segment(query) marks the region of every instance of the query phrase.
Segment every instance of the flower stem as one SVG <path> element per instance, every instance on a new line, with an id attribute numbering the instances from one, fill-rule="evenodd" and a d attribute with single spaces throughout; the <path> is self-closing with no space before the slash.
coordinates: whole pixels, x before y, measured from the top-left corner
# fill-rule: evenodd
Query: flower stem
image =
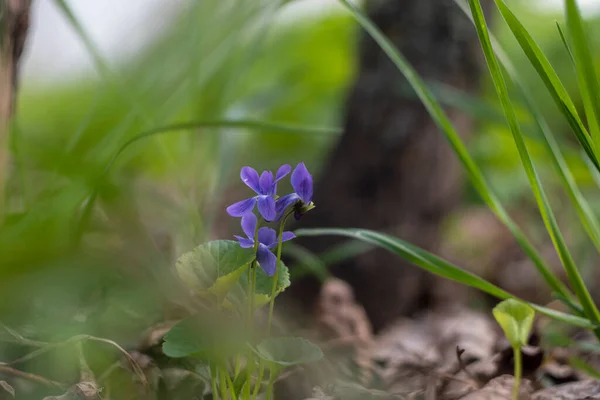
<path id="1" fill-rule="evenodd" d="M 257 263 L 256 258 L 251 264 L 248 273 L 248 291 L 247 293 L 249 309 L 248 318 L 249 319 L 248 324 L 249 334 L 253 336 L 254 310 L 255 284 Z M 247 376 L 247 381 L 244 390 L 244 399 L 250 399 L 251 391 L 252 368 L 250 367 L 253 361 L 253 354 L 251 350 L 249 350 L 247 356 L 246 364 Z M 254 252 L 256 253 L 259 244 L 258 237 L 258 232 L 260 223 L 257 220 L 257 222 L 254 234 Z"/>
<path id="2" fill-rule="evenodd" d="M 235 359 L 234 374 L 234 378 L 237 378 L 238 374 L 239 376 L 241 365 L 241 360 L 240 355 L 236 355 Z"/>
<path id="3" fill-rule="evenodd" d="M 263 363 L 262 360 L 261 360 L 257 379 L 252 396 L 252 400 L 256 400 L 257 397 L 259 392 L 262 385 L 262 381 L 264 374 L 265 368 Z"/>
<path id="4" fill-rule="evenodd" d="M 226 378 L 232 400 L 237 400 L 237 397 L 235 392 L 235 388 L 230 376 L 227 373 Z"/>
<path id="5" fill-rule="evenodd" d="M 251 335 L 253 328 L 253 307 L 252 303 L 250 299 L 253 298 L 253 294 L 251 291 L 252 270 L 254 269 L 255 265 L 255 261 L 253 261 L 248 271 L 248 290 L 247 294 L 249 307 L 248 314 L 248 328 Z M 250 390 L 250 385 L 252 373 L 250 366 L 253 356 L 252 351 L 249 350 L 247 354 L 246 367 L 247 376 L 246 380 L 247 380 L 246 384 L 244 388 L 244 399 L 249 399 L 251 391 Z"/>
<path id="6" fill-rule="evenodd" d="M 226 381 L 224 368 L 220 368 L 219 371 L 219 387 L 221 394 L 221 396 L 222 400 L 226 400 L 228 399 L 227 386 Z"/>
<path id="7" fill-rule="evenodd" d="M 294 212 L 291 211 L 285 215 L 281 222 L 278 237 L 277 255 L 276 264 L 276 270 L 274 275 L 270 299 L 269 310 L 266 335 L 270 337 L 274 307 L 279 273 L 279 266 L 281 258 L 282 246 L 282 236 L 287 218 Z M 255 384 L 252 399 L 256 399 L 260 389 L 265 368 L 264 364 L 261 360 L 260 364 L 258 378 Z"/>
<path id="8" fill-rule="evenodd" d="M 218 400 L 218 393 L 216 379 L 216 371 L 214 368 L 210 368 L 211 372 L 211 384 L 212 396 L 213 400 Z"/>
<path id="9" fill-rule="evenodd" d="M 269 381 L 269 382 L 266 393 L 265 400 L 269 400 L 271 399 L 274 386 L 274 384 L 276 380 L 278 374 L 271 374 Z"/>
<path id="10" fill-rule="evenodd" d="M 282 244 L 282 236 L 287 218 L 291 215 L 292 211 L 285 215 L 281 222 L 278 237 L 278 241 L 276 263 L 276 268 L 275 273 L 273 277 L 273 281 L 270 300 L 266 335 L 270 337 L 271 330 L 273 313 L 274 309 L 274 303 L 276 294 L 279 272 L 280 269 L 279 266 L 281 260 Z"/>
<path id="11" fill-rule="evenodd" d="M 252 313 L 251 315 L 253 319 L 254 317 L 254 312 L 255 306 L 254 299 L 255 301 L 256 283 L 257 269 L 256 265 L 252 268 L 251 279 L 251 295 L 250 302 Z"/>
<path id="12" fill-rule="evenodd" d="M 522 372 L 522 364 L 521 349 L 516 346 L 513 347 L 514 357 L 514 384 L 512 394 L 512 400 L 519 400 L 519 396 L 520 384 Z"/>

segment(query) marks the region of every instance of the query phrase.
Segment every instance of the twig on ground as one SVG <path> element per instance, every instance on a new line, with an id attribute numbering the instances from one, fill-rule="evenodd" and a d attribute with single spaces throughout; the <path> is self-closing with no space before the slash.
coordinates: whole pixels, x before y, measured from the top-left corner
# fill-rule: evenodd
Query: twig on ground
<path id="1" fill-rule="evenodd" d="M 462 358 L 463 353 L 464 355 L 465 349 L 462 349 L 458 346 L 456 346 L 456 355 L 458 363 L 458 368 L 459 366 L 458 372 L 463 371 L 464 371 L 467 376 L 471 379 L 476 382 L 478 382 L 478 381 L 471 373 L 467 368 L 467 366 L 464 362 Z"/>
<path id="2" fill-rule="evenodd" d="M 146 391 L 149 391 L 149 385 L 146 377 L 142 369 L 133 357 L 123 348 L 117 343 L 109 339 L 87 335 L 80 335 L 74 336 L 62 342 L 56 343 L 48 343 L 30 340 L 24 337 L 8 327 L 4 326 L 5 330 L 22 343 L 30 346 L 41 347 L 36 350 L 10 362 L 0 362 L 0 366 L 4 366 L 6 367 L 27 361 L 37 357 L 57 348 L 83 341 L 88 340 L 108 344 L 114 347 L 125 356 L 131 365 L 135 373 L 139 378 Z"/>
<path id="3" fill-rule="evenodd" d="M 21 378 L 36 382 L 44 385 L 53 387 L 58 388 L 63 390 L 67 388 L 67 385 L 56 381 L 50 380 L 41 376 L 30 373 L 24 372 L 5 365 L 0 365 L 0 372 L 7 373 Z"/>

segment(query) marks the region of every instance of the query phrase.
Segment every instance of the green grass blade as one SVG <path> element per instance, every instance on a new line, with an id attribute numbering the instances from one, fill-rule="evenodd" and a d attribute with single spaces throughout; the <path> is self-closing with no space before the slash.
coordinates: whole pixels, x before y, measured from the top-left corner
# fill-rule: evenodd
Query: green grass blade
<path id="1" fill-rule="evenodd" d="M 91 56 L 93 63 L 101 77 L 106 81 L 113 92 L 121 97 L 128 102 L 133 112 L 138 116 L 144 120 L 149 122 L 153 119 L 150 114 L 140 108 L 138 101 L 132 97 L 130 93 L 123 89 L 121 85 L 113 79 L 114 77 L 111 72 L 109 67 L 102 56 L 96 45 L 77 18 L 65 0 L 55 0 L 55 3 L 60 11 L 63 13 L 66 19 L 78 36 Z"/>
<path id="2" fill-rule="evenodd" d="M 284 254 L 293 257 L 298 261 L 299 265 L 296 265 L 290 268 L 291 279 L 293 281 L 307 275 L 311 275 L 317 278 L 323 284 L 330 276 L 327 266 L 320 257 L 306 248 L 290 241 L 283 250 Z"/>
<path id="3" fill-rule="evenodd" d="M 330 276 L 328 266 L 348 260 L 372 250 L 375 247 L 365 242 L 356 240 L 350 240 L 334 246 L 322 253 L 314 254 L 304 247 L 291 243 L 287 244 L 283 252 L 292 256 L 303 263 L 304 268 L 298 270 L 298 268 L 290 268 L 290 272 L 292 276 L 292 280 L 311 274 L 317 277 L 323 282 Z"/>
<path id="4" fill-rule="evenodd" d="M 483 200 L 511 232 L 523 250 L 532 261 L 551 289 L 565 297 L 570 298 L 569 290 L 557 278 L 544 262 L 539 254 L 510 217 L 487 183 L 481 171 L 472 159 L 460 137 L 448 117 L 425 84 L 411 65 L 376 26 L 357 8 L 347 0 L 339 0 L 348 9 L 359 23 L 372 37 L 386 53 L 409 82 L 428 111 L 434 121 L 445 135 L 451 146 L 466 170 L 472 184 Z"/>
<path id="5" fill-rule="evenodd" d="M 186 122 L 163 126 L 140 133 L 130 139 L 121 146 L 108 163 L 105 168 L 105 172 L 109 170 L 119 156 L 131 145 L 141 140 L 157 135 L 170 132 L 202 128 L 234 128 L 260 130 L 269 131 L 275 130 L 284 133 L 299 134 L 322 135 L 339 135 L 342 131 L 338 128 L 303 126 L 284 123 L 247 119 L 241 120 L 213 120 Z"/>
<path id="6" fill-rule="evenodd" d="M 587 201 L 579 189 L 571 172 L 562 154 L 561 149 L 550 129 L 548 124 L 523 83 L 510 59 L 497 40 L 490 33 L 490 38 L 492 45 L 497 57 L 513 80 L 532 115 L 535 123 L 540 133 L 541 140 L 546 147 L 553 163 L 558 173 L 562 184 L 565 188 L 569 197 L 576 209 L 577 213 L 584 228 L 597 250 L 600 251 L 600 224 L 597 217 L 593 212 Z M 457 3 L 461 8 L 474 23 L 473 18 L 468 5 L 465 1 L 457 0 Z M 600 173 L 591 163 L 586 154 L 582 155 L 589 168 L 593 176 L 598 176 Z"/>
<path id="7" fill-rule="evenodd" d="M 108 75 L 109 69 L 93 40 L 89 36 L 86 32 L 83 26 L 76 17 L 65 0 L 55 0 L 55 3 L 59 9 L 63 14 L 80 39 L 91 56 L 94 63 L 99 73 L 104 75 Z"/>
<path id="8" fill-rule="evenodd" d="M 590 159 L 589 158 L 583 151 L 580 158 L 584 160 L 584 161 L 589 171 L 594 182 L 599 189 L 600 187 L 600 171 L 597 170 Z"/>
<path id="9" fill-rule="evenodd" d="M 575 60 L 567 39 L 567 38 L 563 30 L 558 21 L 557 20 L 556 25 L 557 29 L 561 38 L 561 40 L 574 67 L 575 63 Z"/>
<path id="10" fill-rule="evenodd" d="M 584 25 L 579 8 L 575 0 L 565 0 L 565 4 L 567 24 L 572 42 L 574 59 L 578 77 L 579 87 L 590 132 L 594 141 L 596 150 L 600 148 L 600 87 L 589 45 L 584 29 Z"/>
<path id="11" fill-rule="evenodd" d="M 385 249 L 420 267 L 425 270 L 442 277 L 453 280 L 480 290 L 501 299 L 516 298 L 516 297 L 476 275 L 466 271 L 414 245 L 392 236 L 368 230 L 359 229 L 326 228 L 318 229 L 300 229 L 294 232 L 298 236 L 319 236 L 328 235 L 343 236 L 364 241 L 365 242 Z M 595 325 L 585 318 L 559 312 L 548 308 L 529 303 L 538 312 L 560 321 L 577 326 L 594 329 Z"/>
<path id="12" fill-rule="evenodd" d="M 564 115 L 572 129 L 577 139 L 596 167 L 600 170 L 600 163 L 596 154 L 595 147 L 593 142 L 579 115 L 573 102 L 556 73 L 539 47 L 524 27 L 502 0 L 494 0 L 502 15 L 522 49 L 535 69 L 547 88 L 562 114 Z"/>
<path id="13" fill-rule="evenodd" d="M 580 357 L 576 356 L 570 356 L 569 359 L 569 364 L 574 368 L 585 373 L 595 379 L 600 379 L 600 371 L 595 367 L 587 361 Z"/>
<path id="14" fill-rule="evenodd" d="M 588 202 L 581 192 L 561 152 L 561 149 L 543 116 L 521 86 L 521 93 L 526 97 L 526 102 L 535 120 L 542 135 L 541 136 L 559 176 L 561 182 L 574 206 L 582 225 L 596 249 L 600 252 L 600 224 L 597 217 L 591 208 Z M 590 169 L 591 173 L 596 176 L 600 173 L 593 165 L 585 153 L 582 156 Z"/>
<path id="15" fill-rule="evenodd" d="M 351 240 L 335 246 L 333 246 L 323 253 L 319 255 L 323 262 L 328 265 L 336 264 L 363 254 L 373 249 L 373 246 L 361 241 Z"/>
<path id="16" fill-rule="evenodd" d="M 103 172 L 103 176 L 99 177 L 99 181 L 108 173 L 120 155 L 124 153 L 130 146 L 141 140 L 165 133 L 202 128 L 232 128 L 249 129 L 270 131 L 276 130 L 282 133 L 322 135 L 338 135 L 342 132 L 339 128 L 315 127 L 294 125 L 290 124 L 248 119 L 249 120 L 217 120 L 197 121 L 173 124 L 154 128 L 138 134 L 127 141 L 115 152 L 104 168 Z M 87 199 L 75 230 L 73 242 L 75 246 L 79 243 L 91 217 L 91 213 L 98 195 L 98 188 L 94 188 L 91 194 Z"/>
<path id="17" fill-rule="evenodd" d="M 578 270 L 561 233 L 556 220 L 534 166 L 525 143 L 515 112 L 508 94 L 508 90 L 497 59 L 493 50 L 483 12 L 479 0 L 468 0 L 470 5 L 476 28 L 492 79 L 504 111 L 524 168 L 546 228 L 576 294 L 588 318 L 596 323 L 600 323 L 600 312 L 593 301 Z"/>

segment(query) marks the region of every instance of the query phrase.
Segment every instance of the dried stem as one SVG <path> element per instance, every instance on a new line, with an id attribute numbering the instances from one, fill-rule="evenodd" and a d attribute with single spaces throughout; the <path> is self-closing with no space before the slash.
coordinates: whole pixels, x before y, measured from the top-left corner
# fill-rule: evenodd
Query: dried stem
<path id="1" fill-rule="evenodd" d="M 5 365 L 0 365 L 0 372 L 8 373 L 9 374 L 25 379 L 42 384 L 48 386 L 61 389 L 63 390 L 67 388 L 65 384 L 48 379 L 38 375 L 21 371 Z"/>
<path id="2" fill-rule="evenodd" d="M 15 96 L 17 87 L 18 63 L 23 50 L 29 23 L 30 0 L 0 0 L 0 225 L 3 221 L 5 212 L 6 184 L 10 162 L 9 146 L 10 142 L 10 126 L 15 104 Z"/>
<path id="3" fill-rule="evenodd" d="M 0 366 L 9 366 L 25 362 L 58 348 L 83 341 L 88 340 L 107 344 L 112 346 L 122 353 L 129 362 L 140 381 L 146 390 L 149 390 L 149 385 L 146 377 L 142 369 L 132 356 L 123 348 L 117 343 L 109 339 L 102 338 L 89 335 L 78 335 L 70 338 L 62 342 L 56 343 L 47 343 L 30 340 L 20 335 L 11 329 L 4 326 L 5 330 L 18 340 L 24 344 L 32 346 L 40 347 L 40 348 L 10 362 L 0 362 Z"/>

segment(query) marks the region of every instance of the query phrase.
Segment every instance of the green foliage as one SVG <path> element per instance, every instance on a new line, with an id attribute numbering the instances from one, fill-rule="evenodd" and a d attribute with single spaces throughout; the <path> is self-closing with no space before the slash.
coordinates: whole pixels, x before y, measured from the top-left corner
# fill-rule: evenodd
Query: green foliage
<path id="1" fill-rule="evenodd" d="M 534 320 L 535 312 L 532 308 L 523 302 L 512 299 L 507 299 L 498 304 L 493 310 L 493 315 L 503 330 L 507 338 L 513 347 L 518 348 L 527 345 L 529 336 L 532 326 Z"/>
<path id="2" fill-rule="evenodd" d="M 356 7 L 346 0 L 341 0 L 342 2 L 364 28 L 376 41 L 407 79 L 432 117 L 434 121 L 445 135 L 457 156 L 463 165 L 472 184 L 482 199 L 505 225 L 511 232 L 524 251 L 531 259 L 536 267 L 547 283 L 552 289 L 566 298 L 572 297 L 567 288 L 557 278 L 545 263 L 537 251 L 510 217 L 487 182 L 483 174 L 469 154 L 460 136 L 439 103 L 413 68 L 405 58 L 372 22 L 359 11 Z"/>
<path id="3" fill-rule="evenodd" d="M 353 15 L 327 14 L 287 22 L 278 19 L 280 1 L 260 2 L 209 0 L 194 3 L 158 38 L 123 66 L 110 67 L 66 2 L 58 0 L 61 9 L 91 55 L 99 76 L 41 88 L 25 81 L 19 96 L 11 146 L 14 161 L 8 187 L 9 216 L 0 233 L 0 266 L 3 295 L 2 321 L 22 327 L 32 337 L 53 342 L 85 331 L 133 343 L 147 327 L 163 318 L 164 297 L 170 288 L 166 272 L 170 256 L 155 251 L 155 238 L 166 231 L 176 254 L 205 240 L 222 208 L 222 197 L 230 177 L 244 164 L 266 166 L 301 158 L 316 166 L 338 134 L 346 87 L 354 73 L 355 18 L 369 31 L 407 77 L 456 151 L 481 198 L 505 223 L 551 287 L 576 315 L 569 315 L 535 305 L 531 308 L 564 322 L 595 329 L 594 312 L 552 214 L 553 184 L 563 185 L 592 241 L 600 250 L 600 230 L 594 212 L 600 203 L 596 194 L 586 193 L 577 186 L 595 184 L 579 152 L 562 131 L 571 128 L 597 173 L 599 107 L 595 53 L 591 50 L 600 35 L 587 32 L 600 24 L 584 25 L 574 1 L 568 1 L 565 46 L 573 49 L 572 60 L 566 57 L 562 42 L 545 32 L 540 18 L 516 18 L 525 13 L 496 1 L 510 29 L 500 36 L 505 52 L 494 42 L 494 51 L 526 101 L 508 99 L 510 80 L 501 100 L 510 118 L 517 150 L 490 95 L 482 101 L 422 79 L 359 10 L 346 3 Z M 202 316 L 183 319 L 167 334 L 163 350 L 168 357 L 210 360 L 214 378 L 224 376 L 216 365 L 239 356 L 253 360 L 234 377 L 233 390 L 237 395 L 249 389 L 257 358 L 248 352 L 239 321 Z M 185 282 L 203 296 L 215 296 L 239 314 L 247 313 L 248 268 L 255 254 L 231 241 L 214 241 L 181 256 L 176 268 Z M 476 276 L 399 239 L 365 230 L 320 230 L 303 234 L 335 234 L 350 237 L 352 241 L 318 256 L 291 245 L 288 250 L 326 279 L 326 265 L 381 246 L 436 274 L 468 284 L 505 300 L 513 296 Z M 500 200 L 521 196 L 528 181 L 532 184 L 548 228 L 567 266 L 587 315 L 583 318 L 568 289 L 553 276 L 536 250 L 511 219 Z M 274 370 L 321 358 L 319 348 L 297 337 L 265 340 L 253 350 Z M 468 151 L 440 105 L 459 105 L 484 123 Z M 115 397 L 133 398 L 129 373 L 121 369 L 105 379 Z M 273 281 L 257 265 L 254 304 L 258 307 L 269 302 Z M 58 380 L 75 377 L 69 356 L 50 354 L 47 362 Z M 91 348 L 89 356 L 105 372 L 118 356 Z M 280 262 L 275 295 L 290 286 L 289 270 Z M 540 190 L 547 160 L 557 169 L 560 181 L 543 182 L 548 195 Z M 514 175 L 523 155 L 528 174 Z M 506 42 L 509 33 L 517 38 L 516 46 Z M 488 59 L 493 56 L 490 43 L 485 42 Z M 573 61 L 578 73 L 568 75 Z M 486 29 L 480 14 L 478 29 Z M 202 390 L 193 381 L 190 390 Z M 522 48 L 527 59 L 518 59 Z"/>
<path id="4" fill-rule="evenodd" d="M 565 0 L 567 22 L 573 45 L 573 57 L 577 71 L 580 92 L 586 114 L 588 126 L 594 143 L 595 154 L 598 155 L 600 151 L 600 85 L 593 61 L 582 18 L 579 8 L 575 0 Z"/>
<path id="5" fill-rule="evenodd" d="M 297 236 L 311 236 L 334 235 L 347 237 L 363 241 L 375 246 L 383 248 L 432 273 L 478 289 L 501 299 L 515 298 L 514 296 L 481 278 L 430 253 L 416 246 L 395 237 L 374 231 L 358 229 L 320 228 L 314 229 L 300 229 L 295 232 Z M 532 304 L 528 305 L 540 313 L 569 324 L 590 329 L 595 328 L 594 324 L 587 319 L 559 312 L 552 309 Z"/>
<path id="6" fill-rule="evenodd" d="M 571 356 L 568 361 L 571 366 L 576 369 L 586 374 L 595 379 L 600 379 L 600 373 L 596 368 L 583 358 L 575 356 Z"/>
<path id="7" fill-rule="evenodd" d="M 520 381 L 522 374 L 522 362 L 521 347 L 527 345 L 535 314 L 534 310 L 526 304 L 512 299 L 507 299 L 496 306 L 493 310 L 493 315 L 503 330 L 508 340 L 512 344 L 514 355 L 514 380 L 512 396 L 513 400 L 519 400 Z"/>
<path id="8" fill-rule="evenodd" d="M 94 43 L 93 36 L 65 1 L 56 0 L 59 9 L 90 54 L 98 75 L 78 76 L 45 85 L 21 79 L 11 142 L 13 157 L 7 191 L 8 218 L 0 231 L 1 287 L 6 300 L 0 308 L 0 320 L 39 341 L 59 341 L 84 332 L 110 337 L 121 343 L 135 343 L 147 328 L 164 319 L 165 303 L 190 300 L 171 279 L 172 256 L 208 240 L 216 219 L 225 215 L 222 196 L 230 180 L 245 163 L 267 168 L 285 158 L 286 162 L 302 159 L 315 165 L 340 133 L 338 126 L 346 88 L 354 72 L 354 24 L 349 16 L 334 12 L 308 18 L 280 19 L 280 1 L 210 0 L 190 3 L 153 41 L 119 66 L 108 61 Z M 253 252 L 221 241 L 196 249 L 179 260 L 179 270 L 190 285 L 201 294 L 220 297 L 247 284 L 244 266 L 253 259 Z M 38 369 L 51 371 L 57 381 L 71 382 L 80 363 L 59 351 L 49 353 Z M 176 346 L 178 329 L 188 324 L 189 332 L 208 328 L 182 321 L 171 333 L 165 349 L 175 355 L 203 353 L 202 346 L 212 337 L 185 338 Z M 105 378 L 113 397 L 137 398 L 129 371 L 118 369 Z M 93 369 L 100 377 L 121 355 L 91 348 L 87 358 L 98 361 Z M 256 305 L 269 301 L 271 280 L 257 266 Z M 290 285 L 287 267 L 281 262 L 276 295 Z M 12 342 L 0 347 L 10 358 L 15 346 Z M 43 398 L 47 393 L 35 393 L 32 398 Z"/>
<path id="9" fill-rule="evenodd" d="M 504 18 L 530 61 L 542 79 L 557 105 L 559 109 L 564 115 L 584 150 L 597 167 L 600 168 L 600 164 L 594 152 L 594 147 L 590 136 L 581 119 L 571 98 L 562 83 L 560 79 L 540 49 L 531 36 L 502 0 L 496 0 L 497 5 Z"/>
<path id="10" fill-rule="evenodd" d="M 544 82 L 540 77 L 500 13 L 491 13 L 495 18 L 491 24 L 497 40 L 494 44 L 499 60 L 515 85 L 512 102 L 517 112 L 524 133 L 528 135 L 527 144 L 543 179 L 551 202 L 560 199 L 564 185 L 562 176 L 548 173 L 549 168 L 556 167 L 552 158 L 558 149 L 563 153 L 564 165 L 569 167 L 572 180 L 585 195 L 592 210 L 597 213 L 599 202 L 595 182 L 587 164 L 588 157 L 581 157 L 581 150 L 565 117 L 548 91 Z M 504 205 L 508 208 L 521 206 L 529 200 L 523 193 L 529 193 L 530 189 L 509 130 L 504 121 L 488 119 L 478 119 L 479 125 L 475 134 L 469 139 L 469 146 L 475 159 L 493 186 L 499 189 L 498 194 Z M 516 16 L 543 53 L 558 76 L 580 115 L 583 111 L 581 97 L 579 93 L 577 76 L 573 73 L 574 64 L 562 41 L 560 32 L 556 28 L 556 20 L 564 27 L 564 17 L 548 9 L 541 13 L 527 2 L 508 2 L 511 12 Z M 483 100 L 488 107 L 500 109 L 493 85 L 486 84 L 489 77 L 484 76 L 482 86 Z M 589 14 L 586 19 L 591 47 L 600 45 L 598 32 L 600 18 Z M 541 117 L 545 122 L 543 129 L 547 132 L 551 130 L 551 139 L 556 145 L 556 151 L 546 151 L 540 139 L 545 139 L 546 133 L 535 131 Z M 571 218 L 568 207 L 560 212 L 567 221 Z M 600 57 L 596 53 L 593 64 L 600 67 Z M 576 246 L 588 246 L 581 238 Z M 537 225 L 530 223 L 527 228 L 537 229 Z M 456 0 L 462 7 L 467 1 Z M 511 83 L 507 82 L 511 91 Z"/>
<path id="11" fill-rule="evenodd" d="M 272 374 L 278 373 L 281 369 L 302 364 L 306 364 L 318 361 L 323 358 L 323 354 L 319 347 L 304 338 L 294 337 L 274 337 L 265 339 L 258 344 L 256 348 L 256 352 L 263 361 L 265 361 Z"/>
<path id="12" fill-rule="evenodd" d="M 258 308 L 263 306 L 269 302 L 271 298 L 271 293 L 273 285 L 274 276 L 267 276 L 262 268 L 256 267 L 256 276 L 254 296 L 254 305 Z M 236 285 L 229 293 L 225 301 L 225 305 L 230 307 L 234 306 L 238 308 L 247 303 L 248 283 L 248 278 L 247 274 L 243 274 L 240 278 Z M 275 294 L 276 296 L 282 292 L 290 286 L 290 275 L 288 267 L 281 261 L 278 266 L 277 284 Z"/>
<path id="13" fill-rule="evenodd" d="M 171 328 L 164 338 L 163 351 L 169 357 L 178 358 L 192 356 L 207 362 L 222 364 L 230 357 L 240 352 L 244 346 L 244 331 L 236 320 L 219 313 L 210 313 L 184 319 Z"/>
<path id="14" fill-rule="evenodd" d="M 469 0 L 472 12 L 479 37 L 493 81 L 512 133 L 531 187 L 544 223 L 575 292 L 585 311 L 587 317 L 596 323 L 600 324 L 600 312 L 594 303 L 561 233 L 557 222 L 530 156 L 522 133 L 509 97 L 506 85 L 489 38 L 488 30 L 482 10 L 478 0 Z M 497 4 L 502 10 L 502 0 L 497 0 Z M 518 26 L 513 19 L 509 25 Z M 544 69 L 542 75 L 547 76 Z M 590 148 L 592 155 L 594 155 L 594 151 Z M 553 89 L 556 85 L 549 85 Z"/>
<path id="15" fill-rule="evenodd" d="M 176 265 L 179 275 L 184 282 L 200 294 L 213 294 L 219 299 L 224 299 L 231 289 L 235 285 L 251 262 L 255 260 L 255 250 L 251 248 L 242 248 L 237 241 L 223 240 L 217 240 L 200 245 L 193 250 L 184 254 L 178 258 Z"/>
<path id="16" fill-rule="evenodd" d="M 485 180 L 478 167 L 471 158 L 454 128 L 438 102 L 408 62 L 372 22 L 347 0 L 340 0 L 387 54 L 410 83 L 434 120 L 446 136 L 467 172 L 472 184 L 483 200 L 510 230 L 559 299 L 565 302 L 574 310 L 580 309 L 572 301 L 571 294 L 543 262 L 535 250 L 512 221 Z M 478 0 L 468 0 L 472 15 L 493 81 L 525 171 L 543 220 L 577 297 L 581 304 L 586 318 L 596 326 L 600 321 L 600 312 L 594 303 L 562 235 L 546 194 L 534 166 L 502 73 L 496 55 L 499 49 L 493 47 L 480 4 Z M 560 80 L 539 48 L 527 31 L 501 0 L 496 0 L 497 5 L 519 43 L 569 122 L 584 151 L 595 166 L 599 169 L 598 155 L 593 140 L 578 115 L 574 104 Z M 366 236 L 366 241 L 378 241 L 381 245 L 399 253 L 405 258 L 428 270 L 490 292 L 496 292 L 496 288 L 456 267 L 447 265 L 441 260 L 414 248 L 407 249 L 406 244 L 391 246 L 388 238 L 372 238 L 372 232 L 365 235 L 363 231 L 348 232 L 343 230 L 332 229 L 319 231 L 350 236 Z M 580 14 L 574 1 L 567 1 L 567 19 L 578 50 L 574 54 L 575 64 L 582 64 L 578 69 L 581 81 L 590 83 L 582 93 L 592 134 L 596 138 L 596 99 L 591 99 L 588 90 L 597 87 L 598 83 L 583 30 Z M 543 119 L 524 91 L 524 96 L 530 107 L 565 186 L 590 237 L 598 246 L 598 223 L 582 198 Z M 514 74 L 510 67 L 510 63 L 505 61 L 510 73 Z"/>

